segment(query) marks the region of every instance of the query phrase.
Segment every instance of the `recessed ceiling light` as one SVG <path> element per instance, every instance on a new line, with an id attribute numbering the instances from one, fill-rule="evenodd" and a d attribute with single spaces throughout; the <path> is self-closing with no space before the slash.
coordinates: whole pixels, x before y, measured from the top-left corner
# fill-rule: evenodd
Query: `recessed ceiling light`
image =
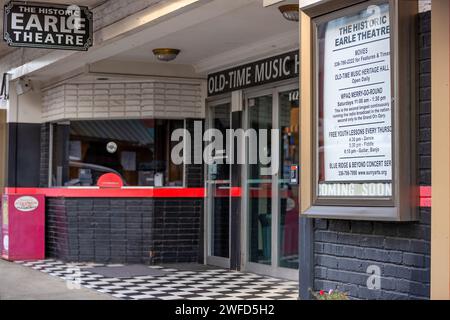
<path id="1" fill-rule="evenodd" d="M 286 4 L 288 5 L 283 5 L 279 7 L 279 8 L 280 11 L 286 20 L 298 22 L 299 20 L 299 6 L 296 4 Z"/>
<path id="2" fill-rule="evenodd" d="M 158 60 L 162 61 L 167 62 L 175 60 L 180 52 L 181 51 L 177 49 L 167 48 L 158 48 L 153 50 L 153 54 L 155 55 Z"/>

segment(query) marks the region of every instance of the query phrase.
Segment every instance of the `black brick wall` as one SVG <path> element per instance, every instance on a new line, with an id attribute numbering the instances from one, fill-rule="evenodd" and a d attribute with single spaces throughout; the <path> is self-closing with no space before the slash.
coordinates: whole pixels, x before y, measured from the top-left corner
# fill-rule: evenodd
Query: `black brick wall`
<path id="1" fill-rule="evenodd" d="M 201 259 L 201 231 L 202 199 L 108 199 L 94 198 L 90 199 L 60 198 L 48 198 L 47 203 L 46 226 L 46 249 L 48 257 L 61 259 L 67 261 L 76 261 L 106 263 L 125 263 L 132 264 L 136 263 L 153 264 L 164 263 L 197 262 Z"/>
<path id="2" fill-rule="evenodd" d="M 421 208 L 419 213 L 420 221 L 412 223 L 393 223 L 327 220 L 321 219 L 314 221 L 314 239 L 315 278 L 314 285 L 316 290 L 327 290 L 336 288 L 348 292 L 352 298 L 363 299 L 428 299 L 430 294 L 430 243 L 431 233 L 430 228 L 431 212 L 429 208 Z M 419 166 L 420 170 L 419 177 L 420 185 L 431 186 L 431 13 L 427 12 L 419 15 L 419 53 L 418 57 L 419 75 L 419 116 L 420 120 L 418 148 Z M 381 268 L 381 290 L 369 290 L 366 284 L 369 276 L 366 272 L 369 265 L 375 265 Z"/>
<path id="3" fill-rule="evenodd" d="M 201 252 L 203 245 L 201 229 L 201 224 L 203 212 L 202 207 L 203 199 L 194 199 L 190 200 L 182 199 L 155 199 L 154 213 L 153 236 L 153 245 L 152 249 L 155 253 L 153 263 L 158 264 L 172 262 L 197 262 L 202 261 Z"/>
<path id="4" fill-rule="evenodd" d="M 39 187 L 48 187 L 49 162 L 49 149 L 50 123 L 45 123 L 41 125 L 41 133 L 40 156 L 40 183 Z"/>

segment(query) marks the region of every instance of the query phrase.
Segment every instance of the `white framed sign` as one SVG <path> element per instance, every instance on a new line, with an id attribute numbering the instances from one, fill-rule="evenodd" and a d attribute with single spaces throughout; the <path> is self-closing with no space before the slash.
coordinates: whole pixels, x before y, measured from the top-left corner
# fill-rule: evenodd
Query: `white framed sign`
<path id="1" fill-rule="evenodd" d="M 359 1 L 355 4 L 348 0 L 348 4 L 325 13 L 324 5 L 311 6 L 306 13 L 311 17 L 313 55 L 311 61 L 312 65 L 313 93 L 311 100 L 313 111 L 310 117 L 312 137 L 312 185 L 310 207 L 304 211 L 305 216 L 360 220 L 407 221 L 416 220 L 416 172 L 415 147 L 416 143 L 415 80 L 415 49 L 417 2 L 404 0 L 375 0 Z"/>
<path id="2" fill-rule="evenodd" d="M 323 91 L 320 98 L 322 131 L 321 135 L 322 169 L 318 192 L 319 196 L 384 197 L 392 197 L 392 104 L 391 81 L 391 37 L 389 3 L 379 5 L 371 5 L 355 14 L 334 19 L 319 25 L 320 52 L 323 57 Z"/>

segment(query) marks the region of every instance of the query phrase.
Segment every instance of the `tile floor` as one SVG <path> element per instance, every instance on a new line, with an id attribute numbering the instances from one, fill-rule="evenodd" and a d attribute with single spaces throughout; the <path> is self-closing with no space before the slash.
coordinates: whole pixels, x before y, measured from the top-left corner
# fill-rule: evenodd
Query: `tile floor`
<path id="1" fill-rule="evenodd" d="M 162 275 L 153 275 L 126 277 L 106 277 L 87 270 L 98 267 L 117 267 L 123 265 L 107 265 L 88 263 L 66 263 L 52 259 L 33 262 L 17 262 L 23 265 L 60 278 L 67 281 L 68 285 L 72 287 L 78 285 L 100 292 L 109 294 L 116 298 L 130 300 L 179 300 L 183 299 L 188 300 L 296 300 L 298 295 L 298 282 L 284 280 L 248 273 L 238 272 L 212 267 L 199 267 L 194 264 L 191 270 L 185 265 L 178 269 L 177 265 L 169 266 L 150 266 L 147 268 L 162 270 Z"/>

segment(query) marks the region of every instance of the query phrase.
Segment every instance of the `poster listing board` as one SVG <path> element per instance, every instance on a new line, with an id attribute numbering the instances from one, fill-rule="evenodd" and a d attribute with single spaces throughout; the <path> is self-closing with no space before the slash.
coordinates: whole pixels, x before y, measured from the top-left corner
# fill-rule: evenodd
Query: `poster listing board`
<path id="1" fill-rule="evenodd" d="M 392 86 L 390 6 L 386 2 L 381 4 L 365 6 L 357 12 L 320 23 L 317 28 L 319 65 L 318 131 L 318 197 L 333 198 L 391 198 L 393 194 L 393 133 L 392 117 L 393 113 Z"/>

